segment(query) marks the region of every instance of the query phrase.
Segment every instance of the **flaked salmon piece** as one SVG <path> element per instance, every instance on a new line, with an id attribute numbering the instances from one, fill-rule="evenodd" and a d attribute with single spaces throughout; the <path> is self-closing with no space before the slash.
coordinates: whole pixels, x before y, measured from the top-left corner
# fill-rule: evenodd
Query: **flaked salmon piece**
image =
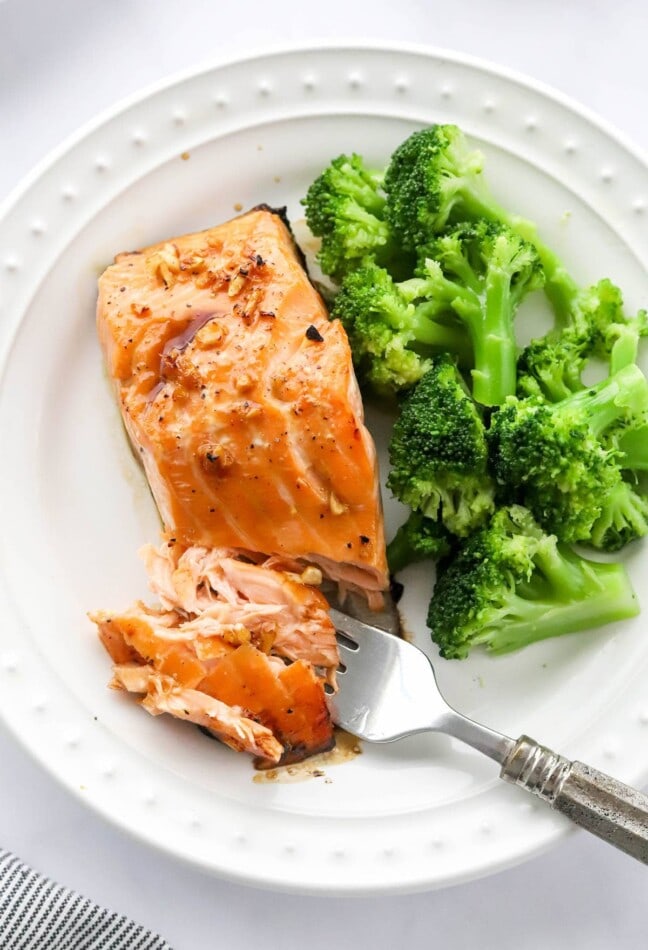
<path id="1" fill-rule="evenodd" d="M 198 614 L 193 627 L 185 625 L 184 630 L 198 629 L 216 613 L 221 622 L 240 622 L 256 635 L 272 635 L 272 653 L 294 660 L 302 659 L 324 670 L 329 683 L 335 686 L 335 674 L 339 660 L 334 626 L 328 614 L 328 603 L 319 591 L 291 573 L 225 556 L 219 551 L 195 546 L 184 550 L 178 543 L 167 543 L 157 548 L 147 544 L 142 550 L 151 588 L 165 608 Z"/>
<path id="2" fill-rule="evenodd" d="M 179 686 L 173 678 L 160 673 L 148 665 L 121 664 L 114 667 L 111 687 L 144 695 L 141 704 L 151 715 L 169 714 L 177 718 L 189 721 L 209 730 L 223 742 L 237 751 L 244 751 L 261 758 L 264 762 L 275 764 L 281 760 L 284 749 L 270 729 L 258 722 L 245 716 L 241 709 L 220 701 L 204 692 Z"/>
<path id="3" fill-rule="evenodd" d="M 231 705 L 243 708 L 265 725 L 277 736 L 284 748 L 282 765 L 331 748 L 334 740 L 327 706 L 322 688 L 311 667 L 302 661 L 298 661 L 285 668 L 277 675 L 263 653 L 247 645 L 241 647 L 219 662 L 201 685 L 201 689 Z"/>
<path id="4" fill-rule="evenodd" d="M 321 594 L 285 573 L 223 557 L 211 563 L 207 552 L 183 552 L 175 545 L 145 552 L 158 568 L 154 573 L 164 603 L 157 609 L 139 602 L 120 614 L 100 610 L 90 615 L 117 668 L 127 668 L 127 673 L 116 674 L 119 683 L 132 692 L 144 692 L 136 684 L 149 682 L 139 668 L 147 669 L 185 691 L 211 697 L 233 708 L 235 717 L 241 714 L 266 726 L 284 749 L 282 763 L 332 747 L 333 732 L 323 687 L 324 679 L 314 671 L 317 666 L 334 682 L 335 666 L 325 665 L 331 658 L 318 645 L 320 632 L 326 645 L 330 637 L 337 658 L 334 630 Z M 294 643 L 282 644 L 279 653 L 304 643 L 304 650 L 321 664 L 299 659 L 287 666 L 277 653 L 277 641 L 289 639 L 282 627 L 293 631 Z M 173 712 L 167 689 L 163 705 L 157 692 L 152 700 L 147 691 L 146 709 Z M 175 563 L 182 581 L 180 588 L 199 612 L 190 609 L 174 594 Z M 196 573 L 193 595 L 186 582 L 188 564 L 209 567 L 208 574 Z M 217 587 L 196 594 L 206 577 Z"/>
<path id="5" fill-rule="evenodd" d="M 208 670 L 204 662 L 199 660 L 191 643 L 179 642 L 166 636 L 171 628 L 164 624 L 165 616 L 161 611 L 157 616 L 152 610 L 144 610 L 137 604 L 122 613 L 95 612 L 90 615 L 90 619 L 98 626 L 100 638 L 105 643 L 106 631 L 109 630 L 113 651 L 110 656 L 114 659 L 116 652 L 114 646 L 120 637 L 126 647 L 132 651 L 131 657 L 139 658 L 140 662 L 149 663 L 159 672 L 172 676 L 179 683 L 190 688 L 196 687 L 204 678 Z M 233 649 L 231 645 L 224 643 L 223 653 Z"/>
<path id="6" fill-rule="evenodd" d="M 375 448 L 363 420 L 363 409 L 345 333 L 338 320 L 329 321 L 323 302 L 306 275 L 288 229 L 278 213 L 262 206 L 223 225 L 119 256 L 100 278 L 97 316 L 100 339 L 128 433 L 143 464 L 169 538 L 184 546 L 281 556 L 314 563 L 346 585 L 366 591 L 377 607 L 388 580 Z"/>

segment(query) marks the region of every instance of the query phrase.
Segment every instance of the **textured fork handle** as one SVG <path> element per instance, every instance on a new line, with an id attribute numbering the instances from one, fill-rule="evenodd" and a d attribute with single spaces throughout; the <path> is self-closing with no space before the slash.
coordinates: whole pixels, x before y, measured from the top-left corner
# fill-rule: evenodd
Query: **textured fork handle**
<path id="1" fill-rule="evenodd" d="M 648 865 L 648 797 L 611 777 L 577 761 L 573 762 L 540 745 L 526 736 L 521 736 L 503 764 L 500 775 L 504 779 L 530 791 L 585 829 L 644 863 Z"/>

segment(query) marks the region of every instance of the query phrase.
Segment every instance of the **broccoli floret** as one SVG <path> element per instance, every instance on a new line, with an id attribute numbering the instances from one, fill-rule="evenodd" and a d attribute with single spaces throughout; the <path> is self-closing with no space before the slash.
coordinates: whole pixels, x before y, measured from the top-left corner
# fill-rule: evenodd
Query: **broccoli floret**
<path id="1" fill-rule="evenodd" d="M 621 291 L 609 279 L 603 279 L 593 286 L 579 292 L 565 326 L 555 328 L 543 337 L 532 341 L 523 351 L 518 360 L 518 395 L 540 395 L 552 401 L 559 401 L 584 388 L 582 375 L 590 358 L 595 357 L 608 362 L 610 375 L 636 361 L 639 339 L 648 333 L 648 322 L 645 311 L 640 311 L 633 319 L 625 316 Z"/>
<path id="2" fill-rule="evenodd" d="M 451 542 L 449 534 L 439 522 L 428 517 L 419 512 L 412 512 L 404 524 L 400 526 L 396 534 L 387 547 L 387 559 L 390 573 L 396 574 L 410 564 L 430 559 L 435 560 L 448 554 L 451 548 Z"/>
<path id="3" fill-rule="evenodd" d="M 646 426 L 648 415 L 648 383 L 636 365 L 632 364 L 593 387 L 576 393 L 557 403 L 549 403 L 538 397 L 510 398 L 493 417 L 488 435 L 492 470 L 498 484 L 509 494 L 516 494 L 530 509 L 543 526 L 564 541 L 587 541 L 606 550 L 617 550 L 620 537 L 626 540 L 648 533 L 648 520 L 635 516 L 642 506 L 628 507 L 632 501 L 630 486 L 623 488 L 620 454 L 614 443 L 626 432 Z M 615 526 L 613 531 L 594 528 L 609 522 Z M 614 503 L 625 493 L 626 504 Z M 628 511 L 627 522 L 623 522 L 623 511 Z"/>
<path id="4" fill-rule="evenodd" d="M 383 174 L 376 170 L 368 169 L 359 155 L 354 154 L 350 156 L 342 155 L 335 159 L 311 185 L 304 200 L 307 224 L 314 235 L 321 238 L 321 248 L 318 254 L 318 261 L 323 272 L 339 282 L 346 274 L 366 260 L 373 260 L 383 265 L 399 262 L 403 257 L 401 246 L 393 237 L 385 216 L 386 199 L 381 189 Z"/>
<path id="5" fill-rule="evenodd" d="M 619 479 L 614 487 L 606 493 L 605 502 L 601 514 L 592 527 L 590 542 L 595 547 L 610 552 L 617 551 L 631 541 L 648 533 L 648 503 L 627 481 Z"/>
<path id="6" fill-rule="evenodd" d="M 347 333 L 359 378 L 381 395 L 392 395 L 411 388 L 431 366 L 430 356 L 439 351 L 457 352 L 462 363 L 471 362 L 471 348 L 467 333 L 460 325 L 450 326 L 439 321 L 435 303 L 419 299 L 424 289 L 423 282 L 415 279 L 396 284 L 385 270 L 374 264 L 366 264 L 347 276 L 332 308 L 331 317 L 340 319 Z"/>
<path id="7" fill-rule="evenodd" d="M 452 125 L 434 125 L 411 134 L 393 153 L 384 178 L 384 186 L 387 193 L 387 218 L 405 246 L 414 251 L 444 229 L 450 220 L 463 220 L 484 217 L 492 220 L 501 218 L 500 213 L 490 213 L 491 200 L 483 179 L 483 154 L 471 149 L 459 127 Z"/>
<path id="8" fill-rule="evenodd" d="M 466 392 L 452 359 L 445 354 L 432 359 L 431 367 L 403 403 L 401 413 L 395 425 L 389 451 L 392 468 L 386 482 L 396 497 L 428 518 L 441 522 L 447 531 L 460 537 L 466 536 L 485 521 L 494 508 L 494 485 L 487 472 L 487 452 L 484 426 L 476 406 Z"/>
<path id="9" fill-rule="evenodd" d="M 444 233 L 424 249 L 419 273 L 422 293 L 438 307 L 453 311 L 465 325 L 472 344 L 474 363 L 472 371 L 473 397 L 482 405 L 500 405 L 507 396 L 515 393 L 517 351 L 514 332 L 514 319 L 521 300 L 530 292 L 543 284 L 543 271 L 535 248 L 504 225 L 481 221 L 474 224 L 461 224 Z"/>
<path id="10" fill-rule="evenodd" d="M 441 567 L 428 612 L 428 625 L 443 657 L 464 659 L 474 646 L 483 645 L 492 653 L 506 653 L 543 639 L 592 628 L 637 615 L 640 607 L 622 564 L 590 562 L 544 532 L 525 508 L 515 505 L 497 511 L 489 523 L 466 542 L 454 557 Z"/>
<path id="11" fill-rule="evenodd" d="M 582 374 L 590 355 L 589 340 L 570 330 L 532 340 L 519 356 L 517 367 L 517 393 L 520 397 L 537 396 L 556 403 L 583 388 Z"/>
<path id="12" fill-rule="evenodd" d="M 483 156 L 479 151 L 471 150 L 461 130 L 453 125 L 434 125 L 412 134 L 393 154 L 385 175 L 384 186 L 387 196 L 387 219 L 406 248 L 415 249 L 429 241 L 431 236 L 441 231 L 449 222 L 484 219 L 508 225 L 521 237 L 534 245 L 542 263 L 546 277 L 545 290 L 560 323 L 566 321 L 579 289 L 558 257 L 540 241 L 534 225 L 508 213 L 496 203 L 483 178 Z"/>

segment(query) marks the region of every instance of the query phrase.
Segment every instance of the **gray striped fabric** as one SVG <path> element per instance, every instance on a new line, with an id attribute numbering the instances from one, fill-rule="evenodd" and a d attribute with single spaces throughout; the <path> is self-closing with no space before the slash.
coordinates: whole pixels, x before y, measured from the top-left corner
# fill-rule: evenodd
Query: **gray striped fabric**
<path id="1" fill-rule="evenodd" d="M 94 904 L 86 898 L 41 876 L 10 853 L 0 849 L 0 950 L 172 950 L 167 942 L 129 919 Z"/>

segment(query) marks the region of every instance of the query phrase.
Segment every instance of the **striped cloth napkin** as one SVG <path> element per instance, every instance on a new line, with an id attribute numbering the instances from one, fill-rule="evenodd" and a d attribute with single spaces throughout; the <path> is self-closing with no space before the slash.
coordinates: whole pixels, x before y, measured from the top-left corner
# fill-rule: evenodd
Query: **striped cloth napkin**
<path id="1" fill-rule="evenodd" d="M 0 949 L 5 950 L 172 950 L 169 944 L 160 937 L 121 915 L 96 905 L 86 898 L 41 876 L 9 852 L 0 849 Z"/>

